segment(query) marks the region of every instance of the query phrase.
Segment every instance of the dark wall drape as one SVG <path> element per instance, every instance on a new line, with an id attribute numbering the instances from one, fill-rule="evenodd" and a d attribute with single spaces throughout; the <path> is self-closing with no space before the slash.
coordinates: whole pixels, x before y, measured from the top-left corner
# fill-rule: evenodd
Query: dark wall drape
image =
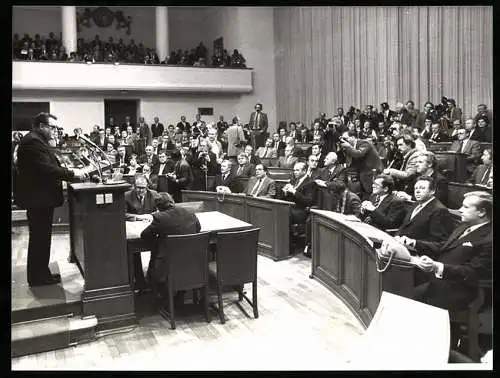
<path id="1" fill-rule="evenodd" d="M 493 7 L 463 7 L 275 7 L 275 30 L 277 113 L 279 120 L 301 120 L 308 123 L 322 111 L 332 114 L 338 105 L 346 107 L 353 105 L 360 107 L 370 104 L 377 106 L 386 100 L 393 108 L 396 101 L 413 100 L 420 110 L 426 101 L 439 102 L 442 96 L 454 98 L 465 116 L 474 115 L 478 104 L 484 103 L 493 109 Z"/>

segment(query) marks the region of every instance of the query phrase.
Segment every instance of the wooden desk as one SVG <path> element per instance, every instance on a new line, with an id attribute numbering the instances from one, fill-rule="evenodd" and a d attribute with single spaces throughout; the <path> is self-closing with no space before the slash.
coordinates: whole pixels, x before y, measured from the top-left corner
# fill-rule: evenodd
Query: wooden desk
<path id="1" fill-rule="evenodd" d="M 451 142 L 447 142 L 431 143 L 427 142 L 426 145 L 427 150 L 432 152 L 443 151 L 448 151 L 450 148 L 452 143 Z"/>
<path id="2" fill-rule="evenodd" d="M 388 269 L 382 273 L 377 272 L 376 259 L 376 252 L 373 245 L 372 238 L 381 240 L 392 237 L 384 232 L 364 223 L 347 220 L 346 216 L 329 211 L 317 210 L 312 209 L 312 269 L 311 278 L 315 278 L 343 300 L 364 325 L 368 326 L 378 307 L 382 291 L 387 291 L 405 297 L 412 298 L 414 279 L 413 266 L 402 262 L 394 261 Z"/>
<path id="3" fill-rule="evenodd" d="M 448 182 L 448 202 L 447 206 L 451 209 L 458 209 L 461 207 L 463 200 L 465 194 L 474 191 L 486 191 L 492 194 L 492 189 L 481 185 L 477 185 L 464 183 L 454 182 Z"/>
<path id="4" fill-rule="evenodd" d="M 437 161 L 437 165 L 440 170 L 446 173 L 448 181 L 465 182 L 467 178 L 468 174 L 466 168 L 466 159 L 467 155 L 465 154 L 448 151 L 436 151 L 435 153 Z"/>
<path id="5" fill-rule="evenodd" d="M 245 196 L 240 194 L 227 194 L 223 196 L 214 192 L 194 191 L 182 190 L 183 202 L 198 201 L 204 201 L 204 210 L 211 211 L 217 211 L 251 224 L 261 229 L 259 236 L 259 248 L 258 252 L 262 255 L 269 257 L 276 261 L 291 257 L 289 256 L 289 219 L 290 207 L 295 205 L 291 202 L 266 198 Z"/>
<path id="6" fill-rule="evenodd" d="M 253 225 L 227 215 L 218 211 L 205 212 L 195 213 L 200 223 L 201 228 L 200 232 L 206 232 L 215 233 L 221 231 L 232 231 L 241 230 L 253 227 Z M 126 221 L 126 235 L 127 241 L 133 241 L 139 239 L 141 232 L 151 223 L 144 221 L 136 221 L 134 222 Z"/>

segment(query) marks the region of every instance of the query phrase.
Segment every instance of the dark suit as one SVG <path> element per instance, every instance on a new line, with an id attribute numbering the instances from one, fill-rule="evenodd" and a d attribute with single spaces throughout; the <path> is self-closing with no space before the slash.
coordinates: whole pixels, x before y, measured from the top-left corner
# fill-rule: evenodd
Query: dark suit
<path id="1" fill-rule="evenodd" d="M 361 206 L 361 201 L 358 195 L 346 189 L 344 193 L 337 199 L 336 203 L 336 207 L 331 210 L 347 215 L 351 215 L 360 216 Z"/>
<path id="2" fill-rule="evenodd" d="M 243 189 L 241 183 L 231 171 L 225 179 L 223 179 L 222 174 L 217 174 L 215 178 L 214 183 L 211 189 L 212 191 L 216 191 L 216 187 L 219 186 L 224 186 L 228 187 L 231 191 L 233 193 L 239 193 L 243 191 Z"/>
<path id="3" fill-rule="evenodd" d="M 336 164 L 334 167 L 332 172 L 330 172 L 330 167 L 321 168 L 319 175 L 317 178 L 326 182 L 327 185 L 334 180 L 339 180 L 347 184 L 345 169 L 342 165 Z M 336 208 L 337 198 L 330 193 L 327 188 L 317 186 L 317 205 L 322 209 L 327 210 L 331 210 Z"/>
<path id="4" fill-rule="evenodd" d="M 213 152 L 208 152 L 209 161 L 207 161 L 206 156 L 200 156 L 200 152 L 196 152 L 196 158 L 194 158 L 191 165 L 193 173 L 193 179 L 192 190 L 206 190 L 205 172 L 207 176 L 214 176 L 218 173 L 219 169 L 216 156 Z"/>
<path id="5" fill-rule="evenodd" d="M 255 136 L 255 144 L 254 149 L 264 145 L 265 140 L 267 132 L 268 125 L 268 121 L 267 114 L 261 111 L 256 122 L 257 112 L 252 112 L 250 117 L 249 124 L 249 128 Z"/>
<path id="6" fill-rule="evenodd" d="M 378 173 L 382 168 L 382 164 L 379 156 L 373 145 L 367 141 L 363 140 L 357 140 L 355 147 L 350 146 L 342 148 L 346 155 L 346 160 L 350 160 L 349 171 L 353 173 L 357 173 L 361 184 L 360 191 L 361 193 L 360 198 L 367 198 L 372 192 L 373 170 L 375 169 Z"/>
<path id="7" fill-rule="evenodd" d="M 386 196 L 380 203 L 376 209 L 370 212 L 365 212 L 362 217 L 364 222 L 382 230 L 394 228 L 398 228 L 401 224 L 406 214 L 406 210 L 404 202 L 395 195 L 391 193 Z"/>
<path id="8" fill-rule="evenodd" d="M 246 163 L 242 168 L 240 165 L 235 165 L 233 170 L 233 174 L 237 177 L 252 177 L 255 173 L 255 165 L 250 163 Z"/>
<path id="9" fill-rule="evenodd" d="M 405 217 L 398 231 L 397 235 L 401 236 L 404 235 L 410 238 L 415 239 L 438 242 L 446 240 L 452 231 L 454 227 L 453 219 L 449 211 L 437 198 L 433 198 L 424 208 L 417 213 L 413 219 L 410 219 L 413 211 L 418 204 L 418 203 L 412 204 L 408 209 Z"/>
<path id="10" fill-rule="evenodd" d="M 175 167 L 175 163 L 172 159 L 167 159 L 165 163 L 161 172 L 159 171 L 161 166 L 160 162 L 158 161 L 151 169 L 151 173 L 153 174 L 160 175 L 158 174 L 164 175 L 173 172 Z"/>
<path id="11" fill-rule="evenodd" d="M 276 194 L 276 190 L 275 181 L 268 177 L 269 176 L 264 176 L 262 180 L 263 180 L 262 184 L 258 187 L 258 191 L 253 195 L 257 197 L 275 198 Z M 254 188 L 258 181 L 257 177 L 254 176 L 249 179 L 246 191 L 246 195 L 252 195 Z"/>
<path id="12" fill-rule="evenodd" d="M 182 131 L 186 131 L 190 132 L 191 131 L 191 127 L 188 121 L 184 123 L 180 122 L 175 125 Z"/>
<path id="13" fill-rule="evenodd" d="M 438 143 L 444 142 L 448 142 L 450 140 L 449 139 L 448 135 L 440 131 L 436 134 L 430 133 L 421 137 L 426 138 L 431 142 Z"/>
<path id="14" fill-rule="evenodd" d="M 145 154 L 142 154 L 138 160 L 139 165 L 140 164 L 144 164 L 147 163 L 148 165 L 152 167 L 157 164 L 158 164 L 158 156 L 154 154 L 151 155 L 150 159 L 147 158 L 149 157 Z"/>
<path id="15" fill-rule="evenodd" d="M 493 169 L 491 165 L 486 165 L 482 164 L 478 166 L 477 166 L 472 175 L 470 180 L 472 184 L 486 185 L 489 178 L 489 169 Z"/>
<path id="16" fill-rule="evenodd" d="M 17 159 L 15 175 L 14 197 L 16 205 L 27 210 L 28 225 L 30 234 L 29 238 L 27 264 L 27 275 L 28 283 L 36 283 L 47 279 L 51 274 L 49 267 L 53 214 L 54 208 L 62 205 L 64 201 L 62 187 L 62 181 L 74 181 L 74 173 L 66 168 L 61 167 L 57 158 L 45 137 L 37 128 L 27 134 L 21 139 L 17 152 Z"/>
<path id="17" fill-rule="evenodd" d="M 181 190 L 191 189 L 190 188 L 193 181 L 193 175 L 191 167 L 186 161 L 180 160 L 175 163 L 174 172 L 176 176 L 177 181 L 169 180 L 169 193 L 172 195 L 175 202 L 182 202 L 182 195 Z"/>
<path id="18" fill-rule="evenodd" d="M 156 211 L 155 198 L 159 197 L 156 191 L 147 189 L 143 203 L 138 198 L 136 190 L 132 190 L 128 191 L 124 194 L 126 207 L 125 219 L 130 221 L 134 220 L 134 215 L 150 214 Z M 135 277 L 134 276 L 136 284 L 144 287 L 145 283 L 142 266 L 142 262 L 140 254 L 134 254 L 133 260 Z"/>
<path id="19" fill-rule="evenodd" d="M 315 186 L 313 181 L 307 176 L 304 180 L 296 189 L 295 195 L 290 194 L 292 193 L 287 192 L 283 200 L 294 202 L 295 206 L 290 209 L 290 224 L 304 224 L 307 218 L 308 214 L 306 208 L 312 206 L 315 202 Z"/>
<path id="20" fill-rule="evenodd" d="M 448 204 L 448 181 L 445 176 L 444 176 L 436 170 L 434 170 L 432 176 L 436 190 L 434 195 L 444 204 Z M 414 187 L 420 176 L 420 175 L 416 177 L 406 186 L 404 191 L 412 197 L 412 200 L 415 200 L 414 193 Z"/>
<path id="21" fill-rule="evenodd" d="M 175 207 L 159 212 L 153 214 L 153 222 L 141 232 L 141 238 L 150 244 L 151 252 L 151 257 L 148 269 L 148 277 L 153 278 L 155 283 L 165 283 L 167 273 L 165 264 L 166 256 L 158 255 L 158 246 L 157 244 L 158 238 L 163 238 L 169 235 L 176 235 L 191 234 L 200 232 L 201 226 L 198 219 L 195 214 L 183 208 Z"/>
<path id="22" fill-rule="evenodd" d="M 457 227 L 446 242 L 428 242 L 417 240 L 416 248 L 422 255 L 437 256 L 436 260 L 444 264 L 443 274 L 441 279 L 435 277 L 434 273 L 429 273 L 430 281 L 417 289 L 419 294 L 415 299 L 419 300 L 428 304 L 446 309 L 465 309 L 470 302 L 475 298 L 477 291 L 477 279 L 492 280 L 492 259 L 493 245 L 492 226 L 491 221 L 461 238 L 460 237 L 469 225 L 463 224 Z"/>
<path id="23" fill-rule="evenodd" d="M 157 138 L 163 135 L 164 127 L 165 126 L 161 123 L 155 124 L 157 123 L 153 123 L 152 125 L 151 123 L 151 128 L 152 136 L 153 138 Z"/>

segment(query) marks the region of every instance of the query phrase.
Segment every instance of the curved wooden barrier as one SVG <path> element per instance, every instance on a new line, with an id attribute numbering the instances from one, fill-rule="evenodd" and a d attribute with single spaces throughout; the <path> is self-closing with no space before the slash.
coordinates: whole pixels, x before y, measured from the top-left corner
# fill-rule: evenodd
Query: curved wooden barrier
<path id="1" fill-rule="evenodd" d="M 262 255 L 269 257 L 276 261 L 285 259 L 290 257 L 289 252 L 290 248 L 289 241 L 289 208 L 295 204 L 291 202 L 267 198 L 246 196 L 242 194 L 218 194 L 214 192 L 182 190 L 183 202 L 198 201 L 203 201 L 204 205 L 204 211 L 218 211 L 251 224 L 261 229 L 259 236 L 259 247 L 258 252 Z"/>
<path id="2" fill-rule="evenodd" d="M 382 274 L 377 271 L 376 253 L 372 239 L 381 240 L 392 237 L 384 232 L 362 222 L 350 221 L 343 215 L 329 211 L 317 210 L 311 210 L 312 222 L 312 269 L 311 278 L 315 278 L 341 299 L 353 312 L 366 327 L 369 325 L 377 309 L 383 290 L 402 296 L 412 298 L 414 279 L 413 266 L 403 262 L 393 261 L 392 265 Z"/>

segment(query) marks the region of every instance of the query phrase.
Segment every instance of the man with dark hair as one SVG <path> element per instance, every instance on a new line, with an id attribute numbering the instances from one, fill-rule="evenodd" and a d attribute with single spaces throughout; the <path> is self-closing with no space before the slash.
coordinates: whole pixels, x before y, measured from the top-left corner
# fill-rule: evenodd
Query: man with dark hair
<path id="1" fill-rule="evenodd" d="M 380 175 L 375 178 L 372 186 L 373 188 L 372 201 L 363 201 L 361 205 L 361 217 L 364 222 L 372 225 L 382 230 L 394 228 L 398 228 L 402 222 L 406 213 L 405 206 L 402 200 L 397 197 L 393 192 L 395 184 L 393 178 L 387 175 Z"/>
<path id="2" fill-rule="evenodd" d="M 416 181 L 414 194 L 416 201 L 413 205 L 408 208 L 406 215 L 398 231 L 397 236 L 418 239 L 435 242 L 443 241 L 447 239 L 454 227 L 454 223 L 451 215 L 448 210 L 435 196 L 434 180 L 430 177 L 426 176 L 422 176 Z"/>
<path id="3" fill-rule="evenodd" d="M 327 185 L 328 190 L 333 196 L 337 198 L 336 202 L 336 208 L 330 210 L 338 212 L 342 214 L 359 216 L 361 207 L 361 201 L 359 197 L 354 193 L 347 189 L 345 182 L 341 180 L 336 179 L 331 182 Z"/>
<path id="4" fill-rule="evenodd" d="M 49 268 L 50 252 L 52 229 L 52 221 L 54 208 L 62 205 L 64 201 L 62 187 L 62 181 L 74 181 L 86 177 L 82 170 L 71 170 L 61 167 L 59 162 L 50 145 L 52 138 L 52 130 L 55 126 L 51 125 L 50 118 L 57 119 L 54 115 L 41 113 L 35 117 L 32 130 L 21 139 L 17 150 L 16 173 L 14 191 L 14 197 L 16 205 L 27 210 L 27 215 L 29 231 L 29 237 L 27 263 L 27 279 L 29 286 L 37 286 L 57 284 L 61 281 L 60 275 L 52 274 Z"/>
<path id="5" fill-rule="evenodd" d="M 259 197 L 274 198 L 276 193 L 275 181 L 267 176 L 267 168 L 262 164 L 257 164 L 255 168 L 255 176 L 250 177 L 246 190 L 247 195 L 255 197 Z"/>
<path id="6" fill-rule="evenodd" d="M 307 208 L 313 205 L 315 201 L 315 190 L 313 182 L 307 175 L 307 165 L 303 162 L 296 162 L 293 169 L 294 177 L 291 183 L 286 184 L 282 189 L 285 196 L 285 200 L 295 203 L 295 207 L 290 208 L 290 224 L 304 224 L 308 216 Z"/>
<path id="7" fill-rule="evenodd" d="M 481 152 L 481 147 L 478 141 L 472 140 L 469 136 L 469 132 L 463 127 L 457 130 L 457 140 L 454 141 L 448 150 L 458 153 L 466 154 L 466 170 L 469 176 L 470 176 L 478 164 L 480 160 Z"/>
<path id="8" fill-rule="evenodd" d="M 268 120 L 266 113 L 262 112 L 263 107 L 261 103 L 257 103 L 255 106 L 255 111 L 251 113 L 249 124 L 249 128 L 251 131 L 252 146 L 256 149 L 259 147 L 264 145 L 264 141 L 267 136 Z"/>
<path id="9" fill-rule="evenodd" d="M 151 251 L 151 257 L 147 273 L 151 285 L 153 282 L 158 286 L 166 284 L 167 272 L 165 264 L 166 256 L 162 255 L 158 255 L 158 240 L 166 237 L 170 235 L 176 235 L 191 234 L 200 232 L 201 227 L 198 219 L 195 214 L 185 208 L 177 207 L 171 195 L 167 193 L 159 193 L 154 202 L 155 206 L 159 211 L 152 214 L 152 222 L 141 232 L 141 239 L 145 240 L 150 245 Z M 183 296 L 184 292 L 180 292 L 178 297 Z"/>
<path id="10" fill-rule="evenodd" d="M 379 156 L 373 145 L 369 142 L 365 140 L 358 140 L 356 130 L 352 130 L 343 132 L 340 146 L 342 151 L 345 155 L 347 164 L 346 174 L 352 186 L 350 186 L 351 190 L 355 191 L 356 182 L 360 183 L 358 192 L 361 198 L 367 199 L 371 193 L 372 189 L 373 171 L 378 172 L 382 169 L 382 164 Z"/>
<path id="11" fill-rule="evenodd" d="M 412 179 L 416 176 L 416 167 L 415 162 L 419 152 L 415 148 L 416 144 L 414 138 L 410 135 L 402 135 L 397 138 L 397 147 L 399 152 L 403 158 L 402 163 L 399 169 L 393 168 L 387 168 L 383 170 L 383 174 L 390 175 L 394 179 L 398 188 L 402 188 Z"/>

